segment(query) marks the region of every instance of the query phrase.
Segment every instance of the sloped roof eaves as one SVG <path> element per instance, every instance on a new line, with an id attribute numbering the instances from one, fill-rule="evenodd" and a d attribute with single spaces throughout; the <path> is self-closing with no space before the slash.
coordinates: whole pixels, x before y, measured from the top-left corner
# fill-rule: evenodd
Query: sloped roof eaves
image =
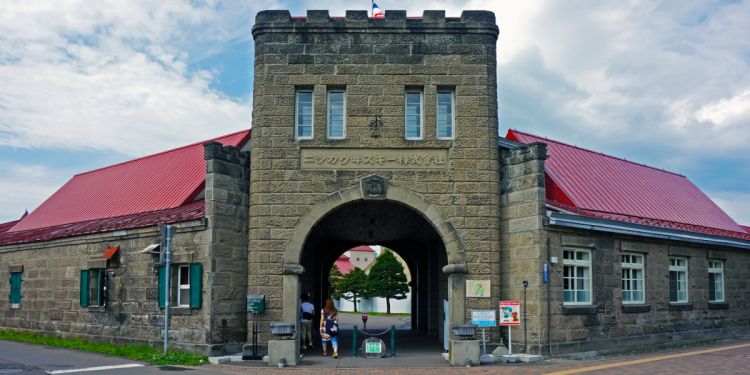
<path id="1" fill-rule="evenodd" d="M 566 213 L 547 211 L 547 217 L 549 221 L 549 225 L 589 230 L 601 232 L 621 234 L 651 238 L 664 239 L 687 242 L 721 246 L 725 246 L 750 250 L 750 235 L 747 239 L 735 238 L 731 238 L 724 236 L 700 233 L 692 231 L 669 228 L 661 228 L 643 224 L 618 221 L 610 218 L 607 219 Z"/>
<path id="2" fill-rule="evenodd" d="M 732 219 L 690 181 L 682 175 L 548 139 L 515 130 L 508 130 L 508 138 L 515 139 L 524 143 L 543 142 L 547 144 L 550 156 L 545 164 L 545 172 L 572 201 L 576 207 L 601 212 L 609 212 L 648 219 L 676 222 L 737 232 L 743 231 Z"/>
<path id="3" fill-rule="evenodd" d="M 3 233 L 8 231 L 9 230 L 19 222 L 21 220 L 16 220 L 12 221 L 4 223 L 0 223 L 0 233 Z"/>
<path id="4" fill-rule="evenodd" d="M 203 146 L 206 142 L 216 141 L 229 146 L 242 146 L 250 137 L 250 130 L 245 130 L 209 140 L 193 144 L 76 175 L 30 214 L 9 230 L 13 232 L 129 215 L 179 207 L 193 200 L 196 193 L 205 181 L 205 166 Z"/>
<path id="5" fill-rule="evenodd" d="M 170 224 L 200 219 L 204 217 L 205 201 L 197 201 L 180 207 L 110 218 L 100 219 L 41 228 L 19 231 L 0 233 L 0 246 L 47 241 L 90 234 L 147 227 L 162 223 Z"/>

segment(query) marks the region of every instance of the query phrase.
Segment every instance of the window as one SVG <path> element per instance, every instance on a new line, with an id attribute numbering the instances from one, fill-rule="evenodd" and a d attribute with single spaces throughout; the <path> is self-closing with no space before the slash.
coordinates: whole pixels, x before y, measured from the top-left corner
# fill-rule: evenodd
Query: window
<path id="1" fill-rule="evenodd" d="M 578 305 L 592 304 L 591 291 L 591 252 L 587 250 L 563 250 L 563 288 L 564 296 L 563 300 L 565 304 Z"/>
<path id="2" fill-rule="evenodd" d="M 346 138 L 345 120 L 346 107 L 345 92 L 344 90 L 330 90 L 328 93 L 327 108 L 327 139 L 342 139 Z"/>
<path id="3" fill-rule="evenodd" d="M 679 258 L 675 257 L 673 258 L 669 258 L 669 282 L 670 302 L 675 303 L 684 303 L 688 302 L 688 262 L 687 258 Z"/>
<path id="4" fill-rule="evenodd" d="M 177 278 L 177 306 L 186 307 L 190 307 L 190 279 L 189 277 L 190 269 L 188 265 L 182 265 L 178 267 Z"/>
<path id="5" fill-rule="evenodd" d="M 622 303 L 625 304 L 645 303 L 644 284 L 644 255 L 628 254 L 623 254 L 621 257 L 622 279 Z"/>
<path id="6" fill-rule="evenodd" d="M 437 95 L 437 139 L 454 139 L 454 123 L 455 119 L 454 112 L 454 94 L 453 90 L 438 90 Z"/>
<path id="7" fill-rule="evenodd" d="M 93 268 L 95 269 L 81 270 L 80 291 L 80 304 L 82 307 L 95 306 L 104 306 L 106 303 L 106 273 L 105 269 L 99 268 Z"/>
<path id="8" fill-rule="evenodd" d="M 183 264 L 173 265 L 170 271 L 170 305 L 178 307 L 200 308 L 202 300 L 202 264 L 196 263 L 191 264 Z M 166 266 L 160 266 L 158 276 L 158 301 L 160 309 L 166 307 Z"/>
<path id="9" fill-rule="evenodd" d="M 725 302 L 724 289 L 724 262 L 720 260 L 709 260 L 708 264 L 709 290 L 709 302 Z"/>
<path id="10" fill-rule="evenodd" d="M 9 281 L 10 289 L 9 298 L 9 302 L 12 306 L 16 307 L 20 304 L 21 300 L 21 296 L 22 272 L 11 272 Z"/>
<path id="11" fill-rule="evenodd" d="M 422 91 L 418 90 L 407 90 L 405 100 L 405 138 L 408 140 L 419 140 L 423 139 L 422 118 Z"/>
<path id="12" fill-rule="evenodd" d="M 313 135 L 313 90 L 300 90 L 296 92 L 295 126 L 295 135 L 296 139 L 312 139 Z"/>

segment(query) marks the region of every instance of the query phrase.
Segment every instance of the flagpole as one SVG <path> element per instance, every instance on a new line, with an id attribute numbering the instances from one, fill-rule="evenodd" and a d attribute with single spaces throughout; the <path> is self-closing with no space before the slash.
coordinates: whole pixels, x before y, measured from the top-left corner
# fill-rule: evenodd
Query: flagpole
<path id="1" fill-rule="evenodd" d="M 374 4 L 374 0 L 371 0 L 371 5 L 370 10 L 371 16 L 369 17 L 374 17 L 373 8 Z"/>

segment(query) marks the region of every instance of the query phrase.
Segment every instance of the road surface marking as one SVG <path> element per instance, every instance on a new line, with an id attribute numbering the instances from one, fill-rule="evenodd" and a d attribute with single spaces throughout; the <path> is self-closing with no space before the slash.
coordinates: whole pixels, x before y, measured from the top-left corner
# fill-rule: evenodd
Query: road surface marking
<path id="1" fill-rule="evenodd" d="M 102 366 L 77 369 L 62 370 L 46 371 L 47 374 L 63 374 L 70 373 L 87 372 L 109 370 L 141 367 L 145 366 L 141 364 L 124 364 L 122 365 Z"/>
<path id="2" fill-rule="evenodd" d="M 547 373 L 547 375 L 564 375 L 575 374 L 592 371 L 633 365 L 671 359 L 716 352 L 741 348 L 750 347 L 750 343 L 746 344 L 742 344 L 702 350 L 673 354 L 659 356 L 635 360 L 618 362 L 588 367 L 560 371 Z"/>

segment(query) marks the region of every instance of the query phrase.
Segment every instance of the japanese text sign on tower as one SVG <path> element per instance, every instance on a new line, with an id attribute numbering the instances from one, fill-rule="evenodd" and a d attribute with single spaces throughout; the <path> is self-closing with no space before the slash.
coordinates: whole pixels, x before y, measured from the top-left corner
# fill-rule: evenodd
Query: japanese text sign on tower
<path id="1" fill-rule="evenodd" d="M 520 326 L 520 301 L 499 301 L 500 321 L 500 326 Z"/>

